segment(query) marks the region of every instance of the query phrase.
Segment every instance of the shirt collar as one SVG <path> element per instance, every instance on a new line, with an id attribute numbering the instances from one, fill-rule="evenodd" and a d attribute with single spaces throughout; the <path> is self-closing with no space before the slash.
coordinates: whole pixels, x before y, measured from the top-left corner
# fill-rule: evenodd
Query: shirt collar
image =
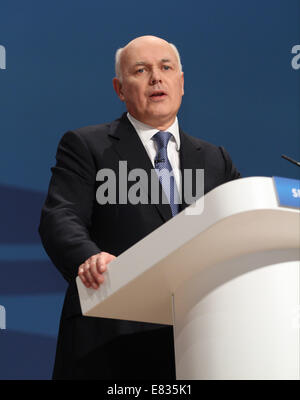
<path id="1" fill-rule="evenodd" d="M 151 140 L 152 136 L 158 132 L 158 129 L 157 129 L 145 124 L 140 121 L 136 120 L 132 115 L 127 112 L 127 117 L 131 123 L 134 127 L 141 140 L 143 144 L 144 145 Z M 172 134 L 172 138 L 175 140 L 176 146 L 176 150 L 179 151 L 180 147 L 180 141 L 179 128 L 178 121 L 177 117 L 176 117 L 172 125 L 165 130 L 169 132 Z"/>

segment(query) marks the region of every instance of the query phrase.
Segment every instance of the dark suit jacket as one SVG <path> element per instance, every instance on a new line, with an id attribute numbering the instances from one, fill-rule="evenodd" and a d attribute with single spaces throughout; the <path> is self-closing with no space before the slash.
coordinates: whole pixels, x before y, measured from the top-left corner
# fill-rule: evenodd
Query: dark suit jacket
<path id="1" fill-rule="evenodd" d="M 67 132 L 60 141 L 56 157 L 57 161 L 56 166 L 52 168 L 52 176 L 46 201 L 43 208 L 39 230 L 44 247 L 52 261 L 69 283 L 62 312 L 54 372 L 54 378 L 78 379 L 85 378 L 105 379 L 128 378 L 175 378 L 172 328 L 161 325 L 82 316 L 75 281 L 79 265 L 91 256 L 102 250 L 117 256 L 146 236 L 172 217 L 170 206 L 166 204 L 144 204 L 132 205 L 114 204 L 99 205 L 96 200 L 96 191 L 99 184 L 95 179 L 98 169 L 109 168 L 118 173 L 119 161 L 128 161 L 128 170 L 141 168 L 149 173 L 153 167 L 144 147 L 137 134 L 124 113 L 121 118 L 111 123 L 87 127 Z M 206 193 L 221 184 L 240 177 L 225 149 L 187 135 L 180 128 L 180 169 L 204 169 L 204 189 Z M 184 202 L 181 209 L 187 206 Z"/>

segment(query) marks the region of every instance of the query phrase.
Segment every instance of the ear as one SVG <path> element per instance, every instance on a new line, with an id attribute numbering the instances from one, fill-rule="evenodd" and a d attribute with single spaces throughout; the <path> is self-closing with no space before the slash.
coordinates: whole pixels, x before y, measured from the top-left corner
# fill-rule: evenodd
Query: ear
<path id="1" fill-rule="evenodd" d="M 119 79 L 115 77 L 114 79 L 113 77 L 113 85 L 114 89 L 121 101 L 124 101 L 125 100 L 122 90 L 122 85 Z"/>
<path id="2" fill-rule="evenodd" d="M 182 85 L 182 95 L 184 95 L 184 74 L 182 71 L 181 75 Z"/>

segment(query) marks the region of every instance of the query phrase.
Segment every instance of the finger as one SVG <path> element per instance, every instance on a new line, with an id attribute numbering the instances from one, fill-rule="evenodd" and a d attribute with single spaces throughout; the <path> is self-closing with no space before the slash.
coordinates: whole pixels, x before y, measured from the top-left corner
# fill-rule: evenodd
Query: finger
<path id="1" fill-rule="evenodd" d="M 106 262 L 107 265 L 116 259 L 116 257 L 110 254 L 109 253 L 109 257 L 107 257 Z"/>
<path id="2" fill-rule="evenodd" d="M 84 264 L 81 264 L 78 270 L 78 275 L 85 286 L 89 288 L 91 286 L 87 279 L 86 278 L 84 274 Z"/>
<path id="3" fill-rule="evenodd" d="M 79 276 L 83 274 L 84 270 L 84 264 L 81 264 L 78 269 L 78 274 Z"/>
<path id="4" fill-rule="evenodd" d="M 96 289 L 97 287 L 98 289 L 98 285 L 97 283 L 94 279 L 90 271 L 90 264 L 86 263 L 85 262 L 84 271 L 84 275 L 90 285 Z"/>
<path id="5" fill-rule="evenodd" d="M 93 264 L 92 262 L 89 270 L 94 279 L 97 284 L 98 285 L 104 282 L 104 277 L 98 271 L 97 264 L 96 260 Z"/>
<path id="6" fill-rule="evenodd" d="M 80 278 L 84 285 L 88 288 L 92 287 L 91 286 L 91 285 L 84 276 L 85 275 L 79 275 Z"/>
<path id="7" fill-rule="evenodd" d="M 97 269 L 100 274 L 104 273 L 105 272 L 107 268 L 106 269 L 106 264 L 104 258 L 102 257 L 98 257 L 97 262 Z"/>

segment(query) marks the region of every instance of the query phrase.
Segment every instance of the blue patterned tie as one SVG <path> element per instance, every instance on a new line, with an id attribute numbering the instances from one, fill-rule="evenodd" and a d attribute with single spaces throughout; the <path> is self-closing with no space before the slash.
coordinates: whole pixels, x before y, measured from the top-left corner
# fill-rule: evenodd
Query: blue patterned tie
<path id="1" fill-rule="evenodd" d="M 178 198 L 178 190 L 173 176 L 169 176 L 172 171 L 172 167 L 168 158 L 167 153 L 167 148 L 169 140 L 172 136 L 170 132 L 164 131 L 159 131 L 151 138 L 156 142 L 158 151 L 154 161 L 155 163 L 155 168 L 158 172 L 162 171 L 159 175 L 159 179 L 163 189 L 169 201 L 171 209 L 172 216 L 176 215 L 179 211 Z M 175 199 L 177 199 L 177 204 L 175 204 Z"/>

